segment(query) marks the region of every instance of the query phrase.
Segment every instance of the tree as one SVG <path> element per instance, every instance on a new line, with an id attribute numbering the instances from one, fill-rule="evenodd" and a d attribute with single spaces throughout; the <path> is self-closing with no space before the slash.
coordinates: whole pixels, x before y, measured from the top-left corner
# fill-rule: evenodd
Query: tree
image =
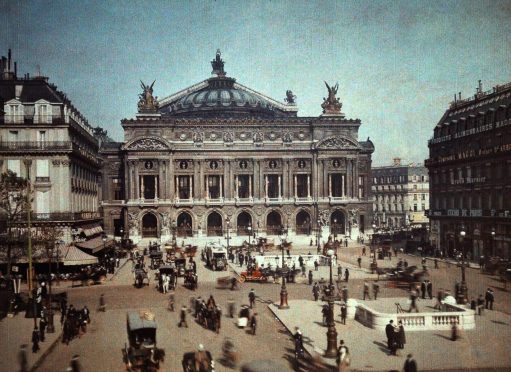
<path id="1" fill-rule="evenodd" d="M 20 223 L 25 219 L 28 203 L 28 191 L 29 183 L 26 179 L 19 177 L 15 172 L 9 171 L 0 175 L 0 218 L 1 222 L 0 237 L 2 241 L 0 244 L 0 248 L 5 256 L 7 263 L 7 275 L 11 274 L 12 259 L 13 253 L 13 249 L 17 243 L 18 247 L 22 234 Z"/>

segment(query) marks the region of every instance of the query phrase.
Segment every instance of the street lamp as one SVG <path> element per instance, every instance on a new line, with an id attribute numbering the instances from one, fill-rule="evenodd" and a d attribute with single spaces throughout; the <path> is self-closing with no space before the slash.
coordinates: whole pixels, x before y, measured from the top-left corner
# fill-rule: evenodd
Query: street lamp
<path id="1" fill-rule="evenodd" d="M 251 245 L 252 229 L 250 222 L 247 227 L 247 228 L 249 235 L 249 245 Z"/>
<path id="2" fill-rule="evenodd" d="M 48 256 L 49 262 L 49 307 L 47 313 L 47 318 L 48 322 L 47 327 L 47 333 L 55 333 L 54 322 L 54 315 L 52 305 L 52 267 L 51 267 L 53 259 L 55 255 L 55 248 L 57 251 L 57 258 L 58 256 L 58 252 L 60 248 L 61 240 L 53 242 L 53 247 L 50 249 L 48 249 L 49 257 Z M 57 266 L 58 264 L 58 257 L 57 259 Z"/>
<path id="3" fill-rule="evenodd" d="M 494 256 L 495 256 L 495 250 L 494 243 L 496 232 L 496 231 L 495 227 L 492 227 L 491 232 L 491 255 Z M 488 263 L 489 260 L 489 257 L 486 257 L 487 255 L 485 257 Z"/>
<path id="4" fill-rule="evenodd" d="M 288 294 L 285 283 L 285 278 L 288 271 L 287 265 L 285 268 L 284 257 L 284 246 L 285 245 L 281 244 L 282 256 L 281 270 L 282 278 L 282 282 L 280 294 L 280 302 L 279 309 L 289 309 L 288 300 Z M 281 231 L 282 235 L 285 232 Z"/>
<path id="5" fill-rule="evenodd" d="M 327 253 L 330 259 L 329 261 L 330 267 L 330 281 L 328 289 L 325 292 L 328 303 L 329 309 L 328 317 L 327 344 L 327 348 L 325 352 L 325 357 L 329 358 L 333 358 L 337 357 L 337 332 L 335 327 L 334 316 L 334 288 L 332 274 L 332 268 L 334 252 L 332 249 L 329 249 Z"/>
<path id="6" fill-rule="evenodd" d="M 321 235 L 321 221 L 318 217 L 317 224 L 317 253 L 319 254 L 321 250 L 321 241 L 320 243 Z"/>
<path id="7" fill-rule="evenodd" d="M 462 304 L 466 304 L 468 301 L 468 293 L 467 295 L 468 290 L 466 282 L 465 271 L 465 266 L 466 264 L 465 259 L 466 257 L 464 243 L 464 238 L 466 234 L 465 230 L 463 225 L 462 224 L 460 231 L 462 259 L 460 267 L 461 269 L 462 279 L 460 288 L 459 292 L 457 296 L 458 303 Z"/>
<path id="8" fill-rule="evenodd" d="M 226 219 L 226 233 L 227 247 L 227 251 L 229 251 L 230 247 L 229 243 L 230 237 L 229 233 L 230 225 L 230 220 L 228 216 Z"/>

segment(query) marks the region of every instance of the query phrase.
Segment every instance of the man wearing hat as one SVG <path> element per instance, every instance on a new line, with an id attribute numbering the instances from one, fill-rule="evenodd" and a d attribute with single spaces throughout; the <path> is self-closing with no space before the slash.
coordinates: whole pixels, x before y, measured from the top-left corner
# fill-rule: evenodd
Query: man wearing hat
<path id="1" fill-rule="evenodd" d="M 417 372 L 417 364 L 415 360 L 413 359 L 413 355 L 408 353 L 407 358 L 404 364 L 404 371 L 407 372 Z"/>
<path id="2" fill-rule="evenodd" d="M 204 344 L 199 344 L 196 352 L 195 353 L 195 370 L 198 371 L 205 370 L 209 370 L 209 361 L 203 345 Z"/>

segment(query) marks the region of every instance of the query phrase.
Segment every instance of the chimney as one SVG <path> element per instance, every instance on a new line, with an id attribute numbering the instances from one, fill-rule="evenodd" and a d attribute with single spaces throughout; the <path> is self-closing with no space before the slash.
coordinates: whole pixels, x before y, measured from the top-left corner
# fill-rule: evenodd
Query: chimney
<path id="1" fill-rule="evenodd" d="M 482 93 L 483 92 L 482 87 L 482 85 L 481 80 L 478 80 L 478 85 L 479 93 Z"/>
<path id="2" fill-rule="evenodd" d="M 401 158 L 396 157 L 394 158 L 393 159 L 393 166 L 401 166 Z"/>

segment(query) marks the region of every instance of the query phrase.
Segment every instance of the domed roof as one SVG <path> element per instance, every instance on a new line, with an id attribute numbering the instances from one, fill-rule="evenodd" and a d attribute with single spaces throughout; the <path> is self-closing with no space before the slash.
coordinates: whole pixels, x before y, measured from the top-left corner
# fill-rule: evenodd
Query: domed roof
<path id="1" fill-rule="evenodd" d="M 162 115 L 179 116 L 201 116 L 204 114 L 209 114 L 215 116 L 241 115 L 260 116 L 264 117 L 271 116 L 289 116 L 291 112 L 287 112 L 280 107 L 285 105 L 272 100 L 262 95 L 236 84 L 234 78 L 220 77 L 215 77 L 205 81 L 205 86 L 196 90 L 193 89 L 171 101 L 161 106 L 160 111 Z M 296 110 L 292 111 L 296 116 Z"/>

